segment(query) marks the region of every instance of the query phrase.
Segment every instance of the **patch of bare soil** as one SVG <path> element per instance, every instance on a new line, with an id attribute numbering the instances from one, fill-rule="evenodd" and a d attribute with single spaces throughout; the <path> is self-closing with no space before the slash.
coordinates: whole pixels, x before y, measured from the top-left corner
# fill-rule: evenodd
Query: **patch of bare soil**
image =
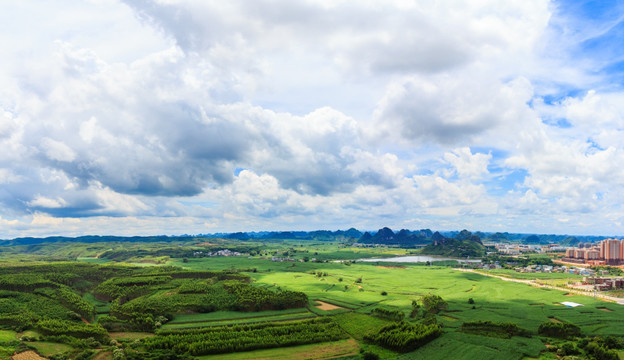
<path id="1" fill-rule="evenodd" d="M 109 360 L 113 359 L 113 356 L 112 351 L 106 351 L 104 352 L 100 352 L 95 355 L 92 359 L 93 360 Z"/>
<path id="2" fill-rule="evenodd" d="M 13 355 L 10 360 L 47 360 L 47 358 L 43 357 L 34 351 L 30 350 L 28 351 L 23 352 Z"/>
<path id="3" fill-rule="evenodd" d="M 345 308 L 336 305 L 321 301 L 317 300 L 314 301 L 320 305 L 316 305 L 317 308 L 324 311 L 336 310 L 337 309 L 343 309 Z"/>

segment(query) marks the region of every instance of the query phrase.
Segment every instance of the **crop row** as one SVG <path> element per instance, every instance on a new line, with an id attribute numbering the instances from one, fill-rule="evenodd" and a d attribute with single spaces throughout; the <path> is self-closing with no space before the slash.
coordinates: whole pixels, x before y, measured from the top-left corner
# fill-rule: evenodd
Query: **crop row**
<path id="1" fill-rule="evenodd" d="M 191 330 L 162 332 L 155 337 L 146 339 L 144 344 L 148 350 L 155 349 L 172 349 L 176 354 L 188 353 L 194 356 L 213 354 L 298 345 L 338 340 L 348 337 L 330 318 L 321 318 L 294 322 L 276 323 L 253 325 L 245 325 L 225 326 Z"/>

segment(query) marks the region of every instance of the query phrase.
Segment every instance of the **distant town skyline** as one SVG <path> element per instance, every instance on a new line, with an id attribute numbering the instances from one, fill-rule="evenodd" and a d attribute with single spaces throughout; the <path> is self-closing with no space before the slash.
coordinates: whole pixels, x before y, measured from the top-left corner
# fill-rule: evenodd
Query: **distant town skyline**
<path id="1" fill-rule="evenodd" d="M 566 256 L 563 261 L 569 261 L 595 265 L 620 265 L 624 264 L 624 240 L 620 239 L 606 239 L 594 244 L 587 244 L 591 246 L 588 246 L 566 249 Z"/>
<path id="2" fill-rule="evenodd" d="M 624 1 L 609 2 L 528 0 L 520 2 L 482 1 L 311 1 L 61 0 L 51 3 L 29 0 L 0 3 L 2 53 L 0 70 L 0 238 L 43 236 L 192 234 L 245 231 L 405 228 L 551 234 L 623 236 L 624 232 L 624 30 Z"/>

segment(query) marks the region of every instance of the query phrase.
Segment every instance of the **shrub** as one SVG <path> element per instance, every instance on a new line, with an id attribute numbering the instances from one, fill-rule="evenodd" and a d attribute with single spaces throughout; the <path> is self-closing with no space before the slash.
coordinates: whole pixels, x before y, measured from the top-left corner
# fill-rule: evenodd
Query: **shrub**
<path id="1" fill-rule="evenodd" d="M 538 329 L 538 334 L 549 337 L 566 338 L 577 337 L 581 336 L 581 332 L 580 328 L 576 325 L 571 323 L 557 323 L 548 321 L 541 324 Z"/>
<path id="2" fill-rule="evenodd" d="M 424 325 L 430 325 L 437 324 L 437 319 L 435 315 L 433 314 L 426 314 L 424 318 L 422 319 L 421 323 Z"/>
<path id="3" fill-rule="evenodd" d="M 562 344 L 561 344 L 557 353 L 559 356 L 574 355 L 580 354 L 579 350 L 574 343 L 570 342 L 566 342 Z"/>
<path id="4" fill-rule="evenodd" d="M 436 324 L 432 325 L 412 324 L 405 322 L 399 322 L 382 327 L 376 334 L 369 334 L 365 335 L 364 340 L 371 342 L 398 352 L 407 352 L 412 351 L 438 337 L 442 332 L 441 327 Z"/>
<path id="5" fill-rule="evenodd" d="M 588 344 L 585 348 L 586 353 L 592 356 L 597 360 L 619 360 L 619 356 L 617 350 L 609 349 L 593 341 L 588 343 Z"/>
<path id="6" fill-rule="evenodd" d="M 421 297 L 421 300 L 424 310 L 429 313 L 436 314 L 443 310 L 446 310 L 448 307 L 448 303 L 439 296 L 438 295 L 428 294 Z"/>
<path id="7" fill-rule="evenodd" d="M 362 353 L 362 359 L 365 360 L 379 360 L 380 358 L 378 354 L 371 352 L 367 351 Z"/>
<path id="8" fill-rule="evenodd" d="M 377 317 L 394 321 L 399 321 L 403 320 L 405 315 L 402 311 L 393 309 L 386 309 L 377 307 L 377 308 L 372 309 L 371 314 Z"/>
<path id="9" fill-rule="evenodd" d="M 515 323 L 497 323 L 489 321 L 473 321 L 471 322 L 464 322 L 461 327 L 461 331 L 469 333 L 473 333 L 481 335 L 503 338 L 510 338 L 513 336 L 522 335 L 528 335 L 527 331 L 519 328 Z"/>

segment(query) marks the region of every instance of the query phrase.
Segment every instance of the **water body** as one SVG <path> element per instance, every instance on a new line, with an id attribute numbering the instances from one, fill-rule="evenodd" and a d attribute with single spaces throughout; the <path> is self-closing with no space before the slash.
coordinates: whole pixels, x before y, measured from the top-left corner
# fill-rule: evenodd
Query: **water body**
<path id="1" fill-rule="evenodd" d="M 479 263 L 482 261 L 479 259 L 471 259 L 455 258 L 436 256 L 399 256 L 401 257 L 386 258 L 360 259 L 356 261 L 365 262 L 385 262 L 408 263 L 414 263 L 442 261 L 447 261 L 451 260 L 456 261 L 460 263 Z"/>

